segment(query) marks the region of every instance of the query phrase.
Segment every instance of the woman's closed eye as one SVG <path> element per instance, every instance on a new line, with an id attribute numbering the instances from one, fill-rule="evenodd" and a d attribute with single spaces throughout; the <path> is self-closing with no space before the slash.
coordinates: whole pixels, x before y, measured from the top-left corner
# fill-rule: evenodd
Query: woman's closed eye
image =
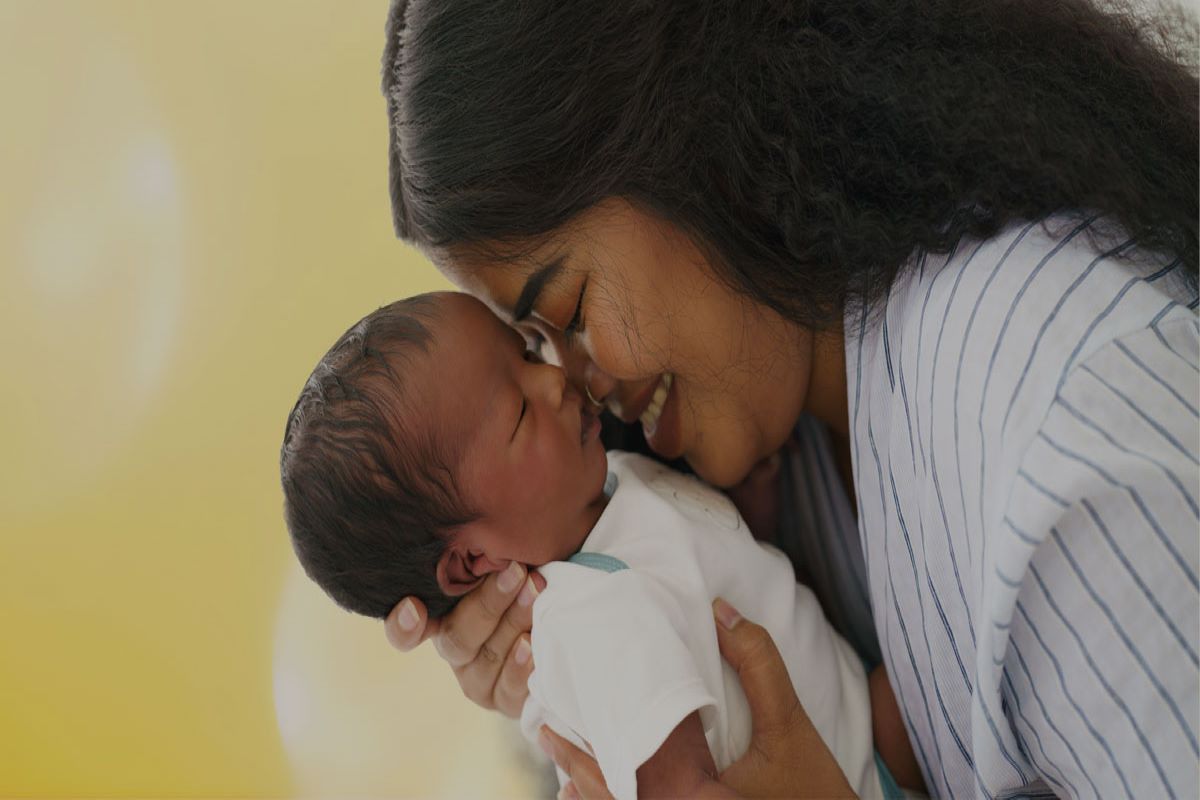
<path id="1" fill-rule="evenodd" d="M 583 299 L 587 288 L 587 280 L 585 279 L 581 287 L 572 317 L 564 328 L 563 331 L 565 338 L 569 341 L 579 334 L 584 329 L 584 322 L 582 316 Z"/>

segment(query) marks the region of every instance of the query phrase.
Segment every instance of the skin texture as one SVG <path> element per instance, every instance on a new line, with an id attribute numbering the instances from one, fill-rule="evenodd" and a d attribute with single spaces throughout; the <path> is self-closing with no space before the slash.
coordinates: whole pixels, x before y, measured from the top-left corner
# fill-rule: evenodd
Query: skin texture
<path id="1" fill-rule="evenodd" d="M 645 409 L 664 372 L 675 376 L 658 426 L 646 436 L 651 448 L 666 459 L 683 457 L 702 479 L 723 488 L 738 484 L 758 462 L 782 447 L 802 410 L 812 411 L 840 432 L 846 429 L 845 373 L 840 334 L 817 335 L 742 296 L 719 279 L 698 248 L 675 227 L 617 198 L 602 202 L 538 242 L 432 254 L 440 269 L 463 289 L 487 301 L 500 317 L 523 330 L 531 340 L 548 340 L 574 379 L 624 421 L 635 422 Z M 557 276 L 544 286 L 527 319 L 513 315 L 528 278 L 544 266 L 562 260 Z M 496 250 L 510 257 L 497 261 Z"/>

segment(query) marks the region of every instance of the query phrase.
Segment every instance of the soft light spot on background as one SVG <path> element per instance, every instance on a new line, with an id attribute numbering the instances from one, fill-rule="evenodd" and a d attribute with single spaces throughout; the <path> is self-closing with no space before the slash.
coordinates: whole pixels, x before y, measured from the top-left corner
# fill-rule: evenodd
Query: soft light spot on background
<path id="1" fill-rule="evenodd" d="M 299 575 L 282 519 L 277 458 L 285 419 L 310 369 L 337 336 L 362 315 L 401 296 L 448 286 L 422 257 L 393 238 L 387 192 L 387 132 L 378 76 L 386 3 L 267 0 L 188 3 L 145 0 L 0 0 L 0 93 L 5 105 L 0 160 L 0 398 L 0 622 L 0 797 L 262 797 L 305 796 L 530 797 L 522 739 L 504 720 L 471 706 L 430 646 L 408 655 L 390 651 L 379 625 L 342 613 Z"/>
<path id="2" fill-rule="evenodd" d="M 80 68 L 58 94 L 44 125 L 51 134 L 6 152 L 28 165 L 27 205 L 17 210 L 14 262 L 20 267 L 10 291 L 26 300 L 7 321 L 26 344 L 11 355 L 9 369 L 16 374 L 41 378 L 13 399 L 19 406 L 56 421 L 48 436 L 21 425 L 10 432 L 8 456 L 24 465 L 16 480 L 3 482 L 0 497 L 10 508 L 29 509 L 59 501 L 108 464 L 131 435 L 159 388 L 181 317 L 187 254 L 182 188 L 169 134 L 147 94 L 139 68 L 123 54 L 107 46 L 104 28 L 92 29 L 68 59 Z"/>
<path id="3" fill-rule="evenodd" d="M 394 658 L 381 634 L 381 623 L 339 610 L 294 566 L 285 581 L 275 630 L 273 666 L 275 711 L 296 789 L 305 794 L 330 795 L 344 794 L 469 797 L 534 797 L 536 787 L 514 767 L 528 756 L 516 724 L 492 714 L 483 715 L 457 694 L 456 682 L 431 648 L 423 648 L 403 658 Z"/>

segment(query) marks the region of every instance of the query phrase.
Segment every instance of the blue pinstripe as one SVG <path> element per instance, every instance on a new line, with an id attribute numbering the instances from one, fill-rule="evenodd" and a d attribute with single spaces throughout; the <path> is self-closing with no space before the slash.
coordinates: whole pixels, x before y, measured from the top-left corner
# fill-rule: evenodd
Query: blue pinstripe
<path id="1" fill-rule="evenodd" d="M 1045 779 L 1062 789 L 1069 787 L 1072 795 L 1076 797 L 1080 796 L 1080 792 L 1073 782 L 1068 778 L 1064 769 L 1051 760 L 1042 742 L 1041 737 L 1037 730 L 1025 715 L 1016 696 L 1016 691 L 1012 684 L 1012 677 L 1006 670 L 1003 679 L 1009 690 L 1007 696 L 1013 698 L 1008 706 L 1015 710 L 1016 715 L 1025 725 L 1025 729 L 1029 732 L 1042 755 L 1042 761 L 1053 767 L 1058 776 L 1058 780 L 1044 773 Z M 1026 755 L 1031 762 L 1035 760 L 1032 753 L 1027 751 Z"/>
<path id="2" fill-rule="evenodd" d="M 1166 777 L 1165 773 L 1149 742 L 1124 701 L 1107 680 L 1093 658 L 1076 628 L 1062 612 L 1035 566 L 1031 565 L 1030 572 L 1050 607 L 1074 639 L 1092 672 L 1108 693 L 1111 699 L 1124 714 L 1154 765 L 1160 780 L 1170 796 L 1175 796 Z"/>
<path id="3" fill-rule="evenodd" d="M 1200 460 L 1193 454 L 1176 438 L 1159 423 L 1137 405 L 1124 393 L 1119 390 L 1085 364 L 1081 369 L 1091 375 L 1120 399 L 1133 411 L 1173 446 L 1178 451 L 1194 463 L 1200 465 Z"/>
<path id="4" fill-rule="evenodd" d="M 1060 396 L 1057 400 L 1057 404 L 1080 422 L 1100 436 L 1109 444 L 1127 454 L 1144 460 L 1160 469 L 1169 482 L 1177 489 L 1194 516 L 1200 517 L 1200 508 L 1187 489 L 1171 469 L 1161 462 L 1130 449 L 1119 443 L 1102 427 L 1090 419 L 1068 401 Z M 1113 484 L 1128 489 L 1135 498 L 1135 502 L 1169 549 L 1180 566 L 1189 577 L 1194 587 L 1197 586 L 1196 574 L 1156 525 L 1145 505 L 1132 487 L 1117 482 L 1101 469 L 1099 473 Z"/>
<path id="5" fill-rule="evenodd" d="M 1173 398 L 1190 411 L 1193 416 L 1200 416 L 1196 407 L 1162 379 L 1158 374 L 1154 372 L 1142 361 L 1123 343 L 1119 341 L 1115 343 L 1118 350 L 1128 357 L 1144 374 L 1164 388 Z"/>
<path id="6" fill-rule="evenodd" d="M 1096 741 L 1106 752 L 1124 788 L 1127 797 L 1133 797 L 1131 788 L 1107 740 L 1094 726 L 1068 687 L 1061 664 L 1054 652 L 1046 643 L 1043 637 L 1034 624 L 1022 602 L 1018 602 L 1016 608 L 1021 617 L 1040 645 L 1053 666 L 1059 682 L 1059 686 L 1067 700 L 1077 713 L 1080 719 Z"/>
<path id="7" fill-rule="evenodd" d="M 1110 774 L 1126 796 L 1191 794 L 1195 768 L 1200 690 L 1192 621 L 1200 627 L 1199 553 L 1182 531 L 1200 521 L 1193 484 L 1200 461 L 1185 432 L 1200 422 L 1195 399 L 1186 389 L 1196 373 L 1195 328 L 1178 327 L 1191 299 L 1180 281 L 1162 280 L 1179 265 L 1143 255 L 1128 241 L 1097 246 L 1087 232 L 1096 220 L 1079 217 L 1011 226 L 988 242 L 964 240 L 950 257 L 919 253 L 868 331 L 869 309 L 858 309 L 849 320 L 848 377 L 852 384 L 851 435 L 860 530 L 882 650 L 932 795 L 1043 796 L 1048 790 L 1101 795 L 1117 787 L 1096 785 Z M 1075 543 L 1100 540 L 1085 559 Z M 1081 694 L 1077 679 L 1097 689 Z M 958 493 L 958 508 L 944 498 Z"/>
<path id="8" fill-rule="evenodd" d="M 1038 705 L 1040 712 L 1050 728 L 1057 734 L 1073 760 L 1079 772 L 1086 778 L 1096 796 L 1100 798 L 1101 794 L 1092 779 L 1091 773 L 1085 769 L 1076 750 L 1055 722 L 1053 716 L 1049 714 L 1033 679 L 1027 663 L 1016 644 L 1010 646 L 1010 651 L 1016 658 L 1030 688 L 1030 694 Z M 1017 696 L 1014 686 L 1013 698 Z"/>
<path id="9" fill-rule="evenodd" d="M 1196 736 L 1187 723 L 1176 703 L 1116 617 L 1109 605 L 1105 603 L 1071 553 L 1058 530 L 1055 526 L 1051 531 L 1051 538 L 1059 547 L 1069 565 L 1090 597 L 1104 615 L 1118 636 L 1142 669 L 1172 713 L 1189 743 L 1194 754 L 1200 756 Z"/>

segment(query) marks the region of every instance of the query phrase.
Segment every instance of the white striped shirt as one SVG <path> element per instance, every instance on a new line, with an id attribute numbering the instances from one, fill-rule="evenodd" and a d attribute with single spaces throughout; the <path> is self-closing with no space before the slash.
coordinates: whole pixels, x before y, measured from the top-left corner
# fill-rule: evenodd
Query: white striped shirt
<path id="1" fill-rule="evenodd" d="M 1133 264 L 1098 252 L 1082 220 L 1062 217 L 1043 223 L 1014 225 L 988 241 L 963 240 L 951 255 L 921 257 L 893 288 L 884 309 L 847 320 L 848 395 L 859 528 L 876 631 L 911 739 L 931 794 L 944 797 L 1037 795 L 1196 798 L 1198 791 L 1200 688 L 1197 655 L 1200 626 L 1197 407 L 1200 341 L 1194 292 L 1181 281 L 1178 265 L 1142 252 Z"/>

